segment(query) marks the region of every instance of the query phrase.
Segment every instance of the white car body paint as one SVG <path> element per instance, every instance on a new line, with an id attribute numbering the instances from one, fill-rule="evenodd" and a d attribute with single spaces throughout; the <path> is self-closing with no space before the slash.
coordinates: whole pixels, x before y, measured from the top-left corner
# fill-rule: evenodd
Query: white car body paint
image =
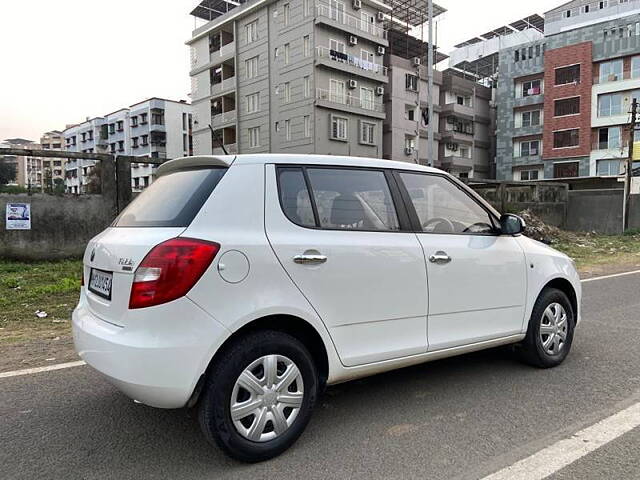
<path id="1" fill-rule="evenodd" d="M 158 175 L 168 175 L 181 169 L 208 166 L 231 166 L 187 227 L 131 228 L 109 228 L 90 241 L 84 257 L 86 280 L 92 267 L 114 272 L 112 300 L 105 300 L 83 287 L 79 303 L 73 314 L 74 339 L 80 356 L 130 397 L 151 406 L 170 408 L 185 406 L 214 355 L 235 332 L 259 319 L 273 315 L 287 315 L 308 323 L 319 335 L 327 353 L 329 385 L 435 359 L 523 340 L 533 303 L 546 283 L 558 277 L 570 281 L 580 302 L 581 289 L 577 273 L 566 256 L 522 236 L 470 236 L 426 235 L 409 232 L 379 233 L 302 228 L 292 223 L 284 214 L 278 200 L 275 165 L 286 164 L 362 167 L 444 174 L 438 170 L 406 163 L 360 158 L 293 155 L 248 155 L 235 157 L 194 157 L 170 161 L 159 167 Z M 135 268 L 155 245 L 176 236 L 220 243 L 221 248 L 211 265 L 186 296 L 164 304 L 132 310 L 127 307 Z M 438 276 L 425 258 L 435 248 L 446 250 L 467 265 Z M 297 265 L 291 260 L 306 249 L 320 250 L 329 258 L 324 265 Z M 449 291 L 454 296 L 460 288 L 466 297 L 446 301 L 441 297 Z M 473 257 L 473 245 L 484 255 L 480 265 Z M 453 324 L 449 332 L 445 322 L 437 323 L 440 314 Z M 465 268 L 480 268 L 465 280 Z M 123 270 L 120 261 L 133 264 L 132 270 Z M 429 337 L 429 322 L 433 320 L 434 336 Z M 344 242 L 351 242 L 357 250 L 349 251 Z"/>

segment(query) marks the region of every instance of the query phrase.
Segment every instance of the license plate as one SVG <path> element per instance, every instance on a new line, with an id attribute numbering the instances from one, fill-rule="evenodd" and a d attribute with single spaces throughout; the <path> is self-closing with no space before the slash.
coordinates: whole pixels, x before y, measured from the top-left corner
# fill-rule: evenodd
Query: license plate
<path id="1" fill-rule="evenodd" d="M 90 291 L 99 296 L 108 300 L 111 300 L 112 279 L 113 274 L 110 272 L 95 269 L 91 269 L 89 282 L 88 287 Z"/>

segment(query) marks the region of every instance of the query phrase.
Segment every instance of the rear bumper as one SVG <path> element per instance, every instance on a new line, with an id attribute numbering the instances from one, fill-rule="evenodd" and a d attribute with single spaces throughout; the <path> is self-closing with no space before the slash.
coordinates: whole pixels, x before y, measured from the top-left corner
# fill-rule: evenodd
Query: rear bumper
<path id="1" fill-rule="evenodd" d="M 73 334 L 77 352 L 85 362 L 103 375 L 122 392 L 133 399 L 150 406 L 165 408 L 181 408 L 187 403 L 198 381 L 218 347 L 227 336 L 226 329 L 187 298 L 183 298 L 167 304 L 128 312 L 123 327 L 106 322 L 89 311 L 83 294 L 72 316 Z"/>

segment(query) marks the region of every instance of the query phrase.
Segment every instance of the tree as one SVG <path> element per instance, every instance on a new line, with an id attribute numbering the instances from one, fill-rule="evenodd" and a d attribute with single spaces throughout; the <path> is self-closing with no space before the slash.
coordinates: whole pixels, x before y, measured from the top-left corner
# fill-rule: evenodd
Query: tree
<path id="1" fill-rule="evenodd" d="M 5 158 L 0 158 L 0 185 L 5 185 L 11 182 L 15 181 L 17 171 L 15 165 L 7 162 Z"/>
<path id="2" fill-rule="evenodd" d="M 90 170 L 88 176 L 88 182 L 86 186 L 86 193 L 91 194 L 101 194 L 101 181 L 102 173 L 101 162 L 96 162 L 96 164 L 89 168 Z"/>

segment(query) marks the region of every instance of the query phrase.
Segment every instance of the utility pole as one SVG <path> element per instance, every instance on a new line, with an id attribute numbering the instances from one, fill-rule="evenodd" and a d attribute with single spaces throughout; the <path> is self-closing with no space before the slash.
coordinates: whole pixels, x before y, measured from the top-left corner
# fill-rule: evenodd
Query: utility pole
<path id="1" fill-rule="evenodd" d="M 434 60 L 433 37 L 433 0 L 428 0 L 428 23 L 429 21 L 428 31 L 427 80 L 427 107 L 428 111 L 427 138 L 427 163 L 430 167 L 435 165 L 433 154 L 434 131 L 433 118 L 433 72 Z"/>
<path id="2" fill-rule="evenodd" d="M 623 212 L 623 232 L 629 228 L 629 221 L 630 199 L 632 177 L 633 161 L 634 140 L 638 109 L 638 102 L 636 98 L 633 98 L 631 113 L 631 119 L 629 129 L 629 138 L 628 157 L 626 161 L 626 167 L 624 187 Z"/>

